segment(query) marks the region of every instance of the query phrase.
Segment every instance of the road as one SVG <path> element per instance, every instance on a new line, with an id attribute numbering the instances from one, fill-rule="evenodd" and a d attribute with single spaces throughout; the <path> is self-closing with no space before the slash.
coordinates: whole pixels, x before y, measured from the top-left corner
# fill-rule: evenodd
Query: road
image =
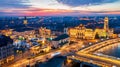
<path id="1" fill-rule="evenodd" d="M 83 57 L 87 59 L 87 62 L 99 65 L 104 67 L 105 66 L 112 67 L 113 65 L 117 65 L 115 66 L 120 67 L 120 60 L 118 60 L 110 58 L 98 56 L 89 54 L 81 53 L 79 53 L 77 57 L 76 55 L 77 59 L 79 57 Z M 89 61 L 93 60 L 92 61 L 92 62 Z M 80 58 L 80 60 L 81 60 L 81 59 Z M 85 60 L 84 59 L 84 61 L 85 61 Z M 97 63 L 96 64 L 96 62 L 97 62 Z"/>
<path id="2" fill-rule="evenodd" d="M 34 65 L 37 61 L 43 61 L 43 62 L 51 58 L 52 58 L 51 55 L 52 54 L 56 52 L 61 52 L 63 56 L 64 55 L 68 55 L 67 54 L 76 52 L 76 54 L 74 58 L 72 59 L 78 59 L 78 60 L 87 62 L 99 65 L 105 67 L 111 67 L 113 65 L 119 66 L 120 67 L 120 61 L 118 60 L 105 57 L 98 56 L 93 54 L 95 51 L 110 44 L 111 44 L 115 43 L 120 42 L 120 38 L 116 38 L 118 39 L 113 39 L 100 42 L 90 46 L 81 50 L 79 49 L 83 48 L 83 42 L 81 41 L 77 41 L 78 43 L 70 45 L 68 45 L 64 46 L 57 50 L 52 51 L 48 53 L 38 56 L 34 58 L 30 59 L 25 58 L 21 59 L 18 61 L 12 64 L 7 66 L 8 67 L 24 67 L 30 63 L 30 65 Z M 78 51 L 79 50 L 81 51 Z"/>
<path id="3" fill-rule="evenodd" d="M 80 52 L 76 52 L 77 56 L 76 54 L 74 58 L 81 61 L 82 60 L 86 62 L 87 62 L 99 65 L 103 67 L 111 67 L 115 65 L 115 66 L 120 67 L 120 60 L 108 57 L 96 55 L 93 53 L 100 49 L 109 45 L 114 44 L 120 42 L 120 38 L 116 38 L 116 39 L 107 40 L 102 42 L 100 42 L 94 45 L 92 45 L 89 47 L 79 51 Z"/>
<path id="4" fill-rule="evenodd" d="M 49 56 L 52 56 L 50 55 L 56 52 L 60 52 L 63 54 L 61 55 L 66 55 L 72 51 L 76 51 L 80 49 L 78 48 L 82 48 L 82 46 L 83 42 L 79 42 L 79 43 L 71 45 L 67 45 L 63 47 L 62 47 L 58 50 L 50 52 L 49 53 L 38 56 L 32 59 L 26 59 L 28 58 L 22 59 L 12 64 L 7 66 L 8 67 L 24 67 L 30 63 L 30 65 L 33 65 L 38 61 L 42 60 L 43 62 L 47 60 L 49 60 L 45 58 L 50 58 L 48 59 L 53 58 Z"/>

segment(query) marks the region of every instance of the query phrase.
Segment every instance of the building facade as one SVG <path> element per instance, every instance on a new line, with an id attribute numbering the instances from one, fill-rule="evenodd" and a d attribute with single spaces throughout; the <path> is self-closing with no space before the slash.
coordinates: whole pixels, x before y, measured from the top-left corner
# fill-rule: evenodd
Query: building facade
<path id="1" fill-rule="evenodd" d="M 69 44 L 69 35 L 65 34 L 63 34 L 57 37 L 52 40 L 52 45 L 50 45 L 54 48 L 58 48 L 66 44 Z"/>
<path id="2" fill-rule="evenodd" d="M 80 24 L 80 26 L 74 28 L 70 28 L 69 31 L 69 33 L 70 37 L 82 39 L 94 39 L 95 38 L 95 34 L 93 30 L 91 29 L 86 29 L 84 25 Z"/>
<path id="3" fill-rule="evenodd" d="M 48 29 L 42 27 L 39 29 L 39 33 L 41 37 L 48 38 L 51 36 L 51 31 L 52 30 Z"/>
<path id="4" fill-rule="evenodd" d="M 102 29 L 94 29 L 96 30 L 85 28 L 85 26 L 81 24 L 78 26 L 73 28 L 69 28 L 69 32 L 68 30 L 70 37 L 74 38 L 85 39 L 95 39 L 97 35 L 99 38 L 104 38 L 108 37 L 113 38 L 114 34 L 113 35 L 114 31 L 113 33 L 114 30 L 113 29 L 109 29 L 109 21 L 108 17 L 105 17 L 104 22 L 104 28 Z"/>
<path id="5" fill-rule="evenodd" d="M 12 43 L 13 45 L 13 40 L 9 37 L 4 35 L 0 35 L 0 65 L 7 63 L 13 60 L 14 60 L 14 53 L 13 46 Z"/>
<path id="6" fill-rule="evenodd" d="M 3 30 L 0 30 L 0 33 L 7 36 L 11 36 L 13 32 L 13 30 L 11 29 L 7 29 Z"/>

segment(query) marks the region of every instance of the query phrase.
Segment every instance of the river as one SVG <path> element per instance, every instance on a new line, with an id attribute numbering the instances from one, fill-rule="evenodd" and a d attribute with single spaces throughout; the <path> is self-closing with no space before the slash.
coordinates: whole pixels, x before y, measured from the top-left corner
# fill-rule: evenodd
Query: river
<path id="1" fill-rule="evenodd" d="M 120 58 L 120 43 L 116 43 L 118 44 L 113 44 L 103 48 L 98 51 L 100 53 L 111 56 L 115 57 Z"/>

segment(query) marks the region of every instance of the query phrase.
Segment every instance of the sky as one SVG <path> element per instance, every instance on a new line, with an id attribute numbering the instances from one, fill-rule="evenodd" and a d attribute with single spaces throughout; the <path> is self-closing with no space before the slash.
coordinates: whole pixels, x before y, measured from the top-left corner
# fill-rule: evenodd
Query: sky
<path id="1" fill-rule="evenodd" d="M 0 0 L 0 16 L 72 16 L 89 15 L 120 15 L 120 0 Z"/>

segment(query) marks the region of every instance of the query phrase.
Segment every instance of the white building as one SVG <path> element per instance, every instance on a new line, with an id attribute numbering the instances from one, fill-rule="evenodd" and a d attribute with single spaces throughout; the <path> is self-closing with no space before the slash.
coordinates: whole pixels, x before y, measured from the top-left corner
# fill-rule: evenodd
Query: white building
<path id="1" fill-rule="evenodd" d="M 53 48 L 57 48 L 63 46 L 63 45 L 68 43 L 69 45 L 69 35 L 65 34 L 63 34 L 57 37 L 52 40 L 52 46 Z"/>

